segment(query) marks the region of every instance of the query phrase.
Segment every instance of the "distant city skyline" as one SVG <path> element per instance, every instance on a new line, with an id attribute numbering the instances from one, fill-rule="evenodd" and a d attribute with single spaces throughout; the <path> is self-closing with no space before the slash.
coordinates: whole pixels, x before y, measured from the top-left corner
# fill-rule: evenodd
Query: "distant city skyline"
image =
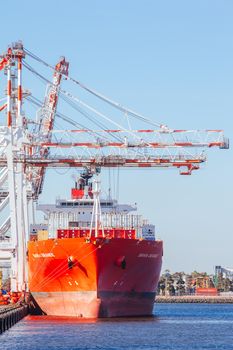
<path id="1" fill-rule="evenodd" d="M 114 2 L 103 0 L 96 2 L 88 0 L 84 2 L 67 0 L 65 4 L 60 1 L 34 3 L 32 8 L 26 0 L 19 2 L 12 0 L 9 15 L 5 12 L 1 19 L 3 31 L 0 43 L 2 53 L 12 41 L 21 39 L 26 47 L 53 65 L 62 54 L 66 56 L 70 63 L 70 74 L 90 86 L 119 102 L 147 116 L 155 122 L 162 122 L 172 128 L 183 129 L 224 129 L 231 143 L 233 106 L 232 102 L 233 90 L 233 25 L 232 21 L 233 3 L 227 0 L 185 1 L 186 0 L 145 1 L 121 0 Z M 140 213 L 156 225 L 157 236 L 164 240 L 164 261 L 162 270 L 181 271 L 188 273 L 195 270 L 213 273 L 215 265 L 233 267 L 232 249 L 233 245 L 232 200 L 233 196 L 232 181 L 232 149 L 228 150 L 209 149 L 207 164 L 191 176 L 179 176 L 178 170 L 119 170 L 119 201 L 126 203 L 137 203 Z M 72 175 L 76 170 L 60 171 L 49 170 L 41 202 L 52 202 L 57 195 L 69 197 L 69 189 L 73 182 Z M 34 95 L 44 96 L 44 90 L 32 80 L 28 82 L 25 75 L 25 88 L 32 89 Z M 108 171 L 103 169 L 103 187 L 108 190 Z M 0 87 L 4 84 L 1 78 Z"/>

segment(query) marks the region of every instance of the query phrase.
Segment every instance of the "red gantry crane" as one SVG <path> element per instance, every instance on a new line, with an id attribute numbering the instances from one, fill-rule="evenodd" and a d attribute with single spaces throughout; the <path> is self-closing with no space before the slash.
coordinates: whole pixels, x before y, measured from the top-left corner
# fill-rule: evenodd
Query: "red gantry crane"
<path id="1" fill-rule="evenodd" d="M 172 129 L 162 123 L 157 123 L 130 109 L 123 106 L 68 75 L 69 64 L 63 57 L 55 67 L 49 64 L 39 57 L 23 47 L 22 42 L 16 42 L 0 58 L 0 70 L 4 70 L 7 76 L 7 94 L 6 99 L 0 108 L 1 115 L 6 110 L 7 115 L 6 120 L 0 127 L 0 192 L 6 192 L 4 199 L 8 198 L 10 209 L 10 221 L 11 241 L 8 246 L 11 256 L 13 273 L 12 278 L 12 289 L 25 291 L 27 280 L 25 263 L 26 259 L 26 242 L 28 238 L 29 226 L 33 219 L 29 204 L 36 200 L 42 192 L 46 168 L 76 167 L 101 168 L 105 167 L 152 168 L 163 168 L 174 167 L 180 169 L 180 175 L 191 175 L 192 171 L 199 169 L 200 165 L 206 161 L 206 157 L 203 152 L 204 148 L 211 148 L 215 147 L 227 149 L 229 144 L 222 130 L 188 130 Z M 30 73 L 47 86 L 44 102 L 22 87 L 22 68 Z M 43 69 L 47 68 L 52 70 L 53 76 L 52 82 L 37 67 L 40 63 Z M 61 87 L 62 78 L 66 79 L 68 84 L 72 84 L 71 88 L 66 90 Z M 37 111 L 36 118 L 28 117 L 30 109 L 36 106 Z M 97 102 L 98 108 L 91 103 L 85 101 L 85 94 Z M 0 236 L 4 237 L 6 230 L 6 221 L 0 227 Z M 27 115 L 22 110 L 22 102 L 29 105 Z M 68 114 L 63 113 L 61 102 L 65 105 Z M 0 203 L 0 212 L 6 206 Z M 76 116 L 69 116 L 74 110 Z M 35 63 L 36 69 L 31 63 Z"/>

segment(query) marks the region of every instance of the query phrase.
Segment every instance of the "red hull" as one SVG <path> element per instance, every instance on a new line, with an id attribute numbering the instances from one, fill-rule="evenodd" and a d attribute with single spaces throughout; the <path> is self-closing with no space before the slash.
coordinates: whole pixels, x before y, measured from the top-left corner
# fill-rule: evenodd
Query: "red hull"
<path id="1" fill-rule="evenodd" d="M 29 242 L 29 287 L 33 297 L 44 313 L 58 316 L 95 317 L 143 316 L 152 314 L 156 290 L 161 268 L 162 258 L 162 241 L 149 241 L 133 239 L 109 239 L 101 238 L 88 241 L 84 238 L 52 239 L 44 241 Z"/>

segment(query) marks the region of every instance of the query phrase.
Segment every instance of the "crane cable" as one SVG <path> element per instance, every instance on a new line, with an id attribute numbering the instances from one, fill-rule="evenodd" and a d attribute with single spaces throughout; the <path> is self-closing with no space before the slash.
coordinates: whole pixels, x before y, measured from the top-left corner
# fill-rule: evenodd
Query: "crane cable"
<path id="1" fill-rule="evenodd" d="M 126 129 L 121 125 L 112 120 L 104 114 L 100 112 L 93 107 L 92 107 L 78 98 L 76 97 L 72 94 L 60 88 L 59 91 L 59 92 L 77 103 L 78 103 L 90 110 L 99 116 L 113 124 L 119 128 L 122 129 L 130 134 L 141 142 L 142 140 L 141 138 L 137 136 L 132 132 L 130 130 Z M 46 78 L 44 77 L 33 68 L 29 65 L 27 63 L 23 63 L 24 66 L 34 74 L 41 78 L 41 79 L 45 81 L 49 84 L 54 85 L 53 83 Z M 115 137 L 117 136 L 113 135 L 111 136 Z M 147 143 L 149 147 L 149 143 L 145 142 L 146 143 Z"/>
<path id="2" fill-rule="evenodd" d="M 68 98 L 75 101 L 77 103 L 79 103 L 104 119 L 109 121 L 111 123 L 122 129 L 133 136 L 133 137 L 137 139 L 138 139 L 141 143 L 142 139 L 133 133 L 134 132 L 127 129 L 126 129 L 121 125 L 115 122 L 105 115 L 81 100 L 69 92 L 66 91 L 60 88 L 59 92 Z M 28 64 L 24 62 L 24 66 L 34 74 L 36 75 L 47 83 L 53 85 L 55 85 L 53 83 L 39 73 L 32 67 Z M 142 153 L 142 154 L 145 158 L 145 154 L 140 150 L 137 150 L 136 153 L 138 154 Z M 150 146 L 149 142 L 144 141 L 144 143 L 148 144 L 149 148 Z M 191 152 L 187 151 L 186 152 L 191 155 Z M 172 156 L 168 150 L 169 156 Z M 117 137 L 114 135 L 112 135 L 112 137 Z"/>
<path id="3" fill-rule="evenodd" d="M 65 121 L 76 127 L 78 126 L 79 127 L 88 131 L 88 133 L 92 134 L 94 136 L 98 135 L 100 137 L 105 138 L 105 140 L 109 141 L 109 139 L 105 136 L 98 134 L 98 132 L 97 131 L 93 132 L 94 131 L 90 129 L 85 126 L 81 125 L 83 124 L 78 123 L 69 117 L 64 114 L 60 112 L 56 111 L 56 116 Z M 43 102 L 39 100 L 39 99 L 32 95 L 25 98 L 32 103 L 39 107 L 42 107 L 43 103 Z M 138 154 L 138 153 L 144 156 L 144 155 L 142 152 L 142 150 L 139 150 L 131 149 L 132 152 Z M 122 142 L 122 139 L 118 137 L 112 133 L 107 133 L 109 134 L 114 138 L 117 140 Z M 86 116 L 84 111 L 80 109 L 81 110 L 78 109 L 79 112 L 85 116 Z M 96 124 L 95 121 L 92 122 L 99 126 L 97 122 Z M 101 128 L 104 132 L 106 130 L 101 127 Z M 75 108 L 74 105 L 73 108 Z"/>
<path id="4" fill-rule="evenodd" d="M 61 98 L 73 108 L 79 112 L 79 113 L 85 117 L 94 124 L 98 126 L 103 132 L 105 129 L 105 125 L 103 125 L 100 121 L 96 121 L 91 115 L 82 109 L 78 106 L 77 107 L 77 102 L 70 101 L 70 98 L 65 95 L 61 94 Z M 112 137 L 118 141 L 122 141 L 122 139 L 118 136 L 112 133 L 107 133 L 110 134 L 111 134 Z M 82 128 L 86 129 L 85 128 L 94 134 L 98 135 L 99 137 L 103 137 L 103 135 L 98 134 L 98 132 L 94 132 L 91 130 L 85 127 Z M 105 136 L 104 136 L 107 141 L 108 140 L 110 140 Z"/>
<path id="5" fill-rule="evenodd" d="M 105 136 L 102 135 L 104 134 L 99 134 L 98 131 L 94 131 L 83 125 L 77 122 L 63 113 L 56 111 L 55 115 L 61 119 L 72 125 L 77 128 L 77 127 L 83 129 L 87 130 L 87 132 L 95 137 L 97 136 L 102 138 L 106 138 L 104 139 L 108 141 L 110 140 Z M 104 128 L 101 124 L 101 123 L 96 122 L 90 115 L 80 108 L 75 104 L 71 105 L 70 103 L 71 107 L 72 107 L 85 117 L 92 121 L 95 124 L 100 127 L 100 129 L 104 130 Z M 32 95 L 25 98 L 32 103 L 41 108 L 43 106 L 43 102 L 39 100 L 39 99 Z M 112 137 L 119 141 L 122 141 L 122 139 L 111 133 Z M 65 97 L 67 96 L 62 96 L 60 97 L 68 103 L 69 103 L 67 98 Z"/>
<path id="6" fill-rule="evenodd" d="M 157 127 L 160 127 L 164 125 L 163 123 L 156 123 L 147 118 L 140 114 L 122 105 L 107 97 L 93 89 L 88 87 L 79 81 L 73 78 L 62 73 L 59 74 L 63 75 L 67 80 L 69 80 L 78 85 L 83 89 L 100 99 L 104 101 L 117 109 L 134 117 Z M 43 60 L 28 50 L 24 49 L 27 54 L 32 58 L 36 60 L 54 71 L 54 67 Z"/>
<path id="7" fill-rule="evenodd" d="M 59 91 L 63 96 L 61 96 L 71 107 L 75 109 L 84 116 L 88 119 L 92 121 L 95 125 L 99 126 L 102 130 L 105 130 L 105 128 L 101 123 L 94 120 L 89 114 L 85 112 L 77 106 L 77 102 L 79 101 L 82 102 L 71 94 L 60 88 Z M 36 71 L 35 69 L 28 64 L 24 62 L 23 64 L 25 68 L 32 72 L 32 73 L 36 75 L 43 81 L 53 86 L 54 84 L 49 80 Z M 118 135 L 118 137 L 114 134 L 112 133 L 108 133 L 114 138 L 119 141 L 123 141 L 122 140 Z M 72 104 L 73 101 L 69 101 L 69 99 L 72 100 L 74 100 L 76 104 L 74 108 L 74 103 Z M 89 109 L 93 108 L 86 104 L 86 106 L 89 106 Z M 108 120 L 113 123 L 115 123 L 110 119 Z M 121 125 L 117 124 L 119 128 Z M 84 128 L 88 129 L 89 128 L 84 127 Z M 83 104 L 85 105 L 84 101 Z M 90 128 L 89 131 L 91 131 Z"/>

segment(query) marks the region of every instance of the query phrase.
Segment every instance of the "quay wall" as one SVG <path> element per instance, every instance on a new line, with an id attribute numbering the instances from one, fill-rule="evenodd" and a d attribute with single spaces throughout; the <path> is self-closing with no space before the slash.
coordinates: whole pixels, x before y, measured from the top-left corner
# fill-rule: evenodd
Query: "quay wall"
<path id="1" fill-rule="evenodd" d="M 28 307 L 26 304 L 22 304 L 18 303 L 18 304 L 9 305 L 5 306 L 0 306 L 0 334 L 6 331 L 7 330 L 23 318 L 28 314 Z"/>
<path id="2" fill-rule="evenodd" d="M 156 296 L 156 298 L 155 302 L 158 303 L 220 303 L 224 304 L 229 303 L 233 303 L 233 297 L 231 296 L 198 296 L 192 295 L 194 296 Z"/>

